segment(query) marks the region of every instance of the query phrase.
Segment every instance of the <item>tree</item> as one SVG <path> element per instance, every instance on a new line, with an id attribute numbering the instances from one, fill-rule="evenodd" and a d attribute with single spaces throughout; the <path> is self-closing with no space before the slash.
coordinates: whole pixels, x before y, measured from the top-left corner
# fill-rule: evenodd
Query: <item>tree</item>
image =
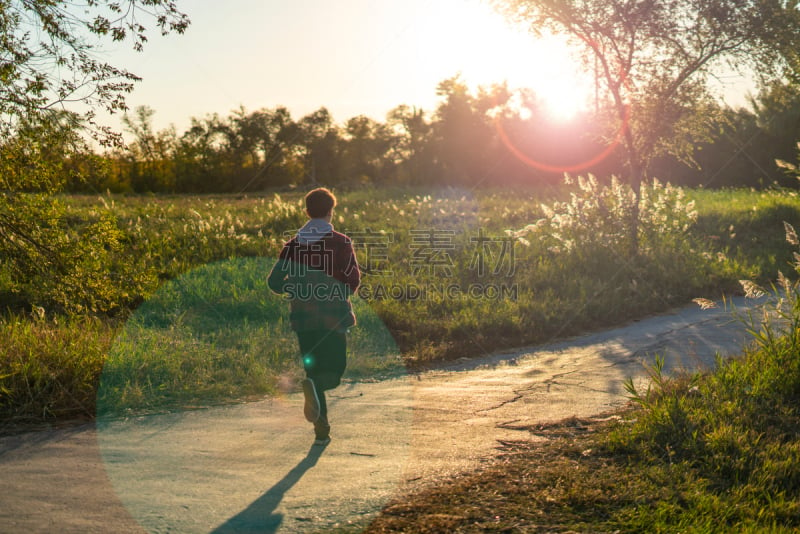
<path id="1" fill-rule="evenodd" d="M 102 61 L 95 54 L 97 40 L 130 41 L 135 49 L 142 49 L 148 37 L 144 22 L 151 19 L 162 34 L 185 31 L 189 21 L 172 0 L 86 0 L 85 4 L 68 0 L 0 0 L 0 145 L 0 171 L 4 172 L 0 188 L 0 277 L 0 304 L 27 307 L 35 305 L 76 312 L 113 313 L 133 302 L 154 283 L 154 277 L 135 262 L 117 255 L 123 236 L 110 212 L 103 215 L 100 220 L 81 227 L 69 223 L 59 202 L 50 196 L 26 192 L 55 193 L 64 186 L 61 160 L 69 158 L 69 151 L 59 153 L 61 157 L 53 157 L 55 147 L 68 148 L 74 141 L 73 133 L 85 124 L 101 143 L 119 142 L 119 135 L 94 123 L 94 110 L 102 108 L 110 112 L 125 110 L 125 96 L 138 78 L 133 74 Z M 77 101 L 88 106 L 89 111 L 80 117 L 66 109 Z"/>
<path id="2" fill-rule="evenodd" d="M 410 108 L 406 105 L 400 105 L 390 111 L 387 115 L 387 127 L 394 133 L 392 151 L 397 169 L 398 178 L 403 182 L 418 184 L 431 182 L 432 169 L 432 153 L 430 140 L 432 128 L 430 124 L 426 119 L 424 110 L 414 108 Z"/>
<path id="3" fill-rule="evenodd" d="M 757 95 L 749 97 L 747 107 L 732 108 L 721 105 L 712 123 L 713 132 L 709 141 L 698 144 L 695 148 L 696 167 L 690 167 L 667 155 L 657 159 L 652 166 L 655 175 L 676 184 L 695 186 L 699 185 L 715 187 L 761 187 L 776 183 L 782 186 L 797 187 L 798 183 L 793 177 L 787 176 L 774 164 L 775 160 L 786 160 L 794 157 L 796 141 L 800 138 L 800 84 L 778 82 L 763 88 Z"/>
<path id="4" fill-rule="evenodd" d="M 497 85 L 487 89 L 482 87 L 474 95 L 459 75 L 441 82 L 437 88 L 437 95 L 443 98 L 435 113 L 435 119 L 432 125 L 432 142 L 444 180 L 450 184 L 473 185 L 482 182 L 487 176 L 493 157 L 493 149 L 499 144 L 489 111 L 507 104 L 511 94 L 504 85 Z"/>
<path id="5" fill-rule="evenodd" d="M 794 83 L 776 83 L 762 89 L 761 93 L 756 97 L 752 98 L 750 103 L 758 119 L 758 124 L 767 139 L 770 150 L 766 155 L 772 159 L 786 160 L 793 156 L 796 146 L 796 141 L 800 139 L 800 84 Z"/>
<path id="6" fill-rule="evenodd" d="M 221 146 L 224 142 L 224 136 L 220 130 L 221 121 L 217 114 L 213 114 L 203 119 L 192 118 L 190 127 L 179 139 L 176 151 L 176 165 L 177 189 L 181 192 L 200 193 L 220 191 L 219 182 L 221 173 Z"/>
<path id="7" fill-rule="evenodd" d="M 611 0 L 603 3 L 593 0 L 492 0 L 509 18 L 525 24 L 535 36 L 547 31 L 567 36 L 579 51 L 585 66 L 595 69 L 596 78 L 613 111 L 608 136 L 614 137 L 620 132 L 626 157 L 628 179 L 638 197 L 640 184 L 647 175 L 648 166 L 658 154 L 668 151 L 689 158 L 695 141 L 704 138 L 703 109 L 713 97 L 709 82 L 723 67 L 754 75 L 763 83 L 780 78 L 793 72 L 796 50 L 800 49 L 800 13 L 797 0 Z M 638 210 L 634 208 L 632 229 L 634 250 Z"/>
<path id="8" fill-rule="evenodd" d="M 346 142 L 344 146 L 343 154 L 345 174 L 348 179 L 356 183 L 361 183 L 386 181 L 391 165 L 388 154 L 393 141 L 389 127 L 366 116 L 360 115 L 349 119 L 345 125 Z"/>
<path id="9" fill-rule="evenodd" d="M 118 136 L 113 132 L 94 123 L 94 109 L 99 108 L 114 112 L 126 109 L 125 97 L 139 78 L 134 74 L 98 59 L 95 54 L 97 45 L 91 40 L 107 37 L 116 42 L 130 40 L 134 49 L 141 50 L 147 40 L 147 30 L 142 21 L 152 19 L 163 35 L 172 32 L 182 33 L 190 23 L 187 16 L 177 10 L 174 0 L 88 0 L 85 5 L 68 0 L 0 0 L 0 136 L 9 135 L 22 120 L 44 119 L 57 109 L 78 101 L 88 104 L 90 109 L 85 118 L 100 134 L 99 139 L 104 142 L 118 141 Z"/>
<path id="10" fill-rule="evenodd" d="M 178 142 L 174 127 L 157 132 L 153 130 L 152 119 L 155 111 L 147 106 L 137 106 L 134 111 L 134 117 L 130 117 L 127 113 L 122 118 L 127 131 L 134 136 L 134 141 L 127 146 L 132 176 L 130 182 L 134 189 L 138 191 L 165 192 L 176 192 L 176 182 L 175 155 Z"/>
<path id="11" fill-rule="evenodd" d="M 70 112 L 61 111 L 52 113 L 46 120 L 40 121 L 34 116 L 20 119 L 15 130 L 0 141 L 0 191 L 51 192 L 59 191 L 70 178 L 65 168 L 66 160 L 65 155 L 86 152 L 86 144 L 80 132 L 83 126 L 80 117 Z"/>
<path id="12" fill-rule="evenodd" d="M 288 141 L 289 146 L 293 146 L 298 169 L 303 175 L 296 177 L 299 181 L 307 181 L 312 184 L 321 183 L 331 183 L 338 179 L 338 163 L 337 150 L 340 139 L 338 131 L 328 110 L 323 107 L 297 120 L 296 130 Z"/>
<path id="13" fill-rule="evenodd" d="M 223 140 L 219 155 L 229 181 L 226 191 L 236 191 L 257 190 L 269 185 L 284 184 L 291 181 L 286 172 L 284 164 L 293 147 L 301 136 L 300 128 L 292 119 L 289 111 L 284 106 L 273 109 L 263 109 L 247 114 L 244 109 L 237 110 L 232 117 L 224 120 L 216 119 L 213 129 L 221 135 Z"/>

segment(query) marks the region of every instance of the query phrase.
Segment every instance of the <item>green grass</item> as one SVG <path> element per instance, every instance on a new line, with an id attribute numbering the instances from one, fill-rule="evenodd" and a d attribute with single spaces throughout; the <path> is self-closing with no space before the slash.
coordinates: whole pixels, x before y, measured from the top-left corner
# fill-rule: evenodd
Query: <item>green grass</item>
<path id="1" fill-rule="evenodd" d="M 109 351 L 100 380 L 97 401 L 98 415 L 162 409 L 166 406 L 206 404 L 257 395 L 274 395 L 286 392 L 287 384 L 299 382 L 301 369 L 297 364 L 296 338 L 289 327 L 287 303 L 267 288 L 266 275 L 274 262 L 266 258 L 238 258 L 207 265 L 191 271 L 166 284 L 131 317 L 117 335 Z M 357 301 L 356 308 L 360 321 L 359 328 L 350 336 L 347 378 L 386 376 L 404 371 L 399 353 L 388 331 L 364 304 Z"/>
<path id="2" fill-rule="evenodd" d="M 687 191 L 699 214 L 693 222 L 685 199 L 677 202 L 674 191 L 653 190 L 664 202 L 650 202 L 641 232 L 641 253 L 632 258 L 626 251 L 625 234 L 614 211 L 625 208 L 624 190 L 600 189 L 584 183 L 569 190 L 364 189 L 340 193 L 333 224 L 354 237 L 364 274 L 361 298 L 354 299 L 360 324 L 350 334 L 349 378 L 356 379 L 385 376 L 464 356 L 477 356 L 508 347 L 539 343 L 609 326 L 686 303 L 696 296 L 716 296 L 739 287 L 736 280 L 773 278 L 792 256 L 784 242 L 766 236 L 782 233 L 783 220 L 800 220 L 800 199 L 792 191 Z M 70 319 L 52 311 L 47 301 L 25 301 L 26 295 L 42 295 L 15 285 L 13 295 L 2 287 L 7 277 L 0 266 L 0 295 L 11 295 L 1 304 L 14 308 L 0 319 L 9 348 L 0 360 L 0 417 L 7 420 L 41 420 L 129 410 L 155 410 L 280 393 L 297 377 L 296 342 L 287 324 L 287 305 L 267 290 L 264 279 L 283 242 L 304 222 L 301 192 L 249 197 L 142 196 L 138 197 L 64 197 L 68 223 L 79 228 L 112 214 L 123 233 L 121 250 L 108 252 L 112 261 L 161 284 L 114 288 L 137 306 L 111 319 Z M 519 240 L 509 241 L 509 235 L 545 217 L 547 226 L 517 233 Z M 41 306 L 45 317 L 33 320 L 30 306 Z M 47 384 L 53 369 L 68 377 Z M 542 204 L 559 208 L 547 218 Z"/>
<path id="3" fill-rule="evenodd" d="M 4 315 L 0 320 L 0 339 L 3 343 L 2 360 L 0 367 L 0 431 L 50 420 L 93 417 L 95 412 L 95 400 L 99 375 L 115 333 L 115 326 L 104 321 L 90 318 L 60 318 L 56 321 L 15 315 Z"/>
<path id="4" fill-rule="evenodd" d="M 719 362 L 715 372 L 666 378 L 657 363 L 652 370 L 653 388 L 643 393 L 630 388 L 634 407 L 608 417 L 566 421 L 556 425 L 532 427 L 530 432 L 547 440 L 544 444 L 526 443 L 509 444 L 487 467 L 440 482 L 388 504 L 377 519 L 357 530 L 371 533 L 404 532 L 700 532 L 798 532 L 800 525 L 800 394 L 800 292 L 795 284 L 780 311 L 771 307 L 773 314 L 765 326 L 743 317 L 753 330 L 755 345 L 742 356 Z"/>
<path id="5" fill-rule="evenodd" d="M 718 191 L 700 190 L 689 190 L 689 196 L 696 201 L 700 211 L 695 232 L 703 236 L 709 250 L 718 250 L 729 256 L 729 260 L 744 268 L 748 279 L 775 279 L 778 270 L 787 271 L 792 260 L 792 249 L 787 246 L 783 235 L 781 221 L 793 222 L 800 221 L 800 205 L 798 192 L 793 190 L 777 190 L 756 191 L 745 189 L 727 189 Z"/>

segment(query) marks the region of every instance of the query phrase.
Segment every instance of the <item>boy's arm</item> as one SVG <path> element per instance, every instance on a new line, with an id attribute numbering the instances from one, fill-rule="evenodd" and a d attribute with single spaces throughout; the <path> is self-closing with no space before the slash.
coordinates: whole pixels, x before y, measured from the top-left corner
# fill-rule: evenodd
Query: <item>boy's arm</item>
<path id="1" fill-rule="evenodd" d="M 289 244 L 287 243 L 283 248 L 277 261 L 274 265 L 268 277 L 268 286 L 274 293 L 281 294 L 285 292 L 285 286 L 289 271 L 291 261 L 289 258 Z"/>
<path id="2" fill-rule="evenodd" d="M 344 248 L 342 266 L 343 264 L 342 274 L 345 276 L 343 281 L 350 291 L 350 294 L 354 294 L 357 290 L 360 284 L 361 278 L 361 274 L 353 246 L 352 241 L 348 239 Z"/>

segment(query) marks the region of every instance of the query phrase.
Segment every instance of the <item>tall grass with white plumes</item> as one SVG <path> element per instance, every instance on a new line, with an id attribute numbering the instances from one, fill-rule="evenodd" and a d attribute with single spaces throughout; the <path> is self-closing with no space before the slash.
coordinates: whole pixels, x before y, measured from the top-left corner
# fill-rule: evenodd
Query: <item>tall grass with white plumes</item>
<path id="1" fill-rule="evenodd" d="M 641 254 L 651 254 L 667 246 L 672 249 L 681 247 L 689 229 L 698 216 L 694 201 L 687 200 L 685 190 L 654 180 L 642 185 L 637 209 L 636 195 L 631 187 L 614 177 L 609 184 L 602 184 L 595 176 L 574 178 L 567 176 L 564 184 L 570 188 L 569 199 L 540 205 L 543 217 L 519 230 L 510 230 L 509 234 L 528 246 L 533 239 L 550 252 L 557 254 L 571 253 L 580 256 L 585 256 L 587 251 L 605 250 L 615 255 L 628 255 L 631 248 L 632 223 L 635 213 L 639 215 L 636 225 Z"/>
<path id="2" fill-rule="evenodd" d="M 530 259 L 544 278 L 531 273 L 532 287 L 549 294 L 555 286 L 567 300 L 580 302 L 580 312 L 601 321 L 603 316 L 619 321 L 644 313 L 686 302 L 693 296 L 690 289 L 719 287 L 737 268 L 723 252 L 708 254 L 701 237 L 692 232 L 699 215 L 695 203 L 689 199 L 685 190 L 655 180 L 642 184 L 640 201 L 637 209 L 636 196 L 630 186 L 614 179 L 605 184 L 592 176 L 565 179 L 566 198 L 540 205 L 540 218 L 522 227 L 508 232 L 524 249 L 522 256 Z M 632 255 L 634 228 L 636 232 L 636 253 Z"/>

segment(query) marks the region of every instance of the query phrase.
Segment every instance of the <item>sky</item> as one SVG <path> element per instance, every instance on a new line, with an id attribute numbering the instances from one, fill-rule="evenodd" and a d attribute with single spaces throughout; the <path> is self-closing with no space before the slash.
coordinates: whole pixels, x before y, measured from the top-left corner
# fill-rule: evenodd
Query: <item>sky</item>
<path id="1" fill-rule="evenodd" d="M 481 0 L 242 0 L 184 0 L 178 4 L 192 22 L 185 34 L 162 37 L 153 31 L 143 52 L 135 52 L 126 47 L 107 47 L 102 58 L 143 78 L 126 100 L 131 109 L 144 104 L 155 110 L 154 123 L 157 130 L 174 124 L 180 133 L 189 126 L 190 119 L 216 113 L 225 116 L 242 106 L 249 111 L 286 105 L 296 119 L 323 106 L 328 108 L 337 124 L 362 113 L 380 121 L 393 108 L 402 103 L 432 112 L 437 104 L 436 85 L 443 80 L 458 74 L 472 87 L 507 80 L 512 87 L 529 86 L 538 92 L 556 116 L 568 117 L 587 104 L 593 92 L 590 79 L 574 61 L 567 46 L 557 38 L 538 39 L 510 24 Z M 102 122 L 117 129 L 122 129 L 119 115 L 101 117 Z"/>

